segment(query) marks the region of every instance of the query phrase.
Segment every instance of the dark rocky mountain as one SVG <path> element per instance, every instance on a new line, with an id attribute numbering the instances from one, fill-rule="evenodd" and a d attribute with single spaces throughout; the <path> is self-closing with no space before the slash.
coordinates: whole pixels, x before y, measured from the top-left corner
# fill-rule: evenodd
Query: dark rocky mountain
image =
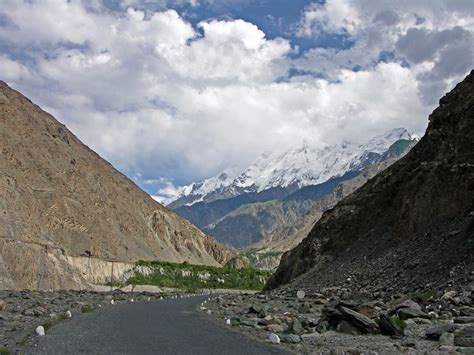
<path id="1" fill-rule="evenodd" d="M 224 214 L 214 222 L 202 227 L 204 232 L 227 244 L 237 248 L 248 247 L 272 235 L 279 229 L 293 225 L 310 212 L 312 208 L 317 207 L 320 213 L 325 211 L 318 202 L 333 191 L 341 183 L 352 180 L 362 173 L 358 170 L 351 170 L 341 176 L 332 177 L 328 181 L 315 185 L 305 186 L 280 198 L 276 198 L 262 202 L 243 204 L 239 207 Z M 405 154 L 416 144 L 417 140 L 406 140 L 402 139 L 395 142 L 382 154 L 377 157 L 376 161 L 384 161 L 397 159 Z M 229 206 L 228 200 L 218 200 L 207 205 L 220 206 Z M 364 173 L 362 179 L 353 180 L 359 182 L 366 181 L 368 174 Z M 242 199 L 247 195 L 242 195 L 233 199 Z M 288 240 L 290 247 L 297 245 Z M 337 196 L 335 202 L 341 199 L 342 195 Z M 189 209 L 196 210 L 190 205 Z M 324 207 L 328 205 L 323 203 Z M 330 198 L 328 200 L 335 201 Z"/>
<path id="2" fill-rule="evenodd" d="M 56 289 L 83 288 L 94 282 L 107 282 L 131 268 L 132 263 L 139 260 L 159 260 L 219 266 L 234 256 L 234 252 L 207 236 L 193 225 L 157 203 L 131 181 L 82 143 L 64 126 L 29 100 L 0 81 L 0 289 Z"/>
<path id="3" fill-rule="evenodd" d="M 360 289 L 367 287 L 395 292 L 435 288 L 468 281 L 474 268 L 474 70 L 462 82 L 440 100 L 439 106 L 430 116 L 426 134 L 406 156 L 379 174 L 324 214 L 305 239 L 292 251 L 285 253 L 277 270 L 265 288 L 271 289 L 290 283 L 289 288 L 317 289 L 326 286 L 342 285 L 355 286 Z"/>

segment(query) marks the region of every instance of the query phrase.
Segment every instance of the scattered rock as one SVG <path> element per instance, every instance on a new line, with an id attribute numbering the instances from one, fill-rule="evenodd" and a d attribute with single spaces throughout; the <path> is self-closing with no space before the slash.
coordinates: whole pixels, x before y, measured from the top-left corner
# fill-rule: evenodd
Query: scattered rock
<path id="1" fill-rule="evenodd" d="M 66 314 L 67 318 L 72 318 L 72 313 L 69 311 L 67 311 Z"/>
<path id="2" fill-rule="evenodd" d="M 0 311 L 2 311 L 6 310 L 7 305 L 6 302 L 0 299 Z"/>
<path id="3" fill-rule="evenodd" d="M 281 342 L 286 343 L 297 343 L 301 342 L 301 338 L 299 335 L 293 334 L 283 334 L 281 337 Z"/>

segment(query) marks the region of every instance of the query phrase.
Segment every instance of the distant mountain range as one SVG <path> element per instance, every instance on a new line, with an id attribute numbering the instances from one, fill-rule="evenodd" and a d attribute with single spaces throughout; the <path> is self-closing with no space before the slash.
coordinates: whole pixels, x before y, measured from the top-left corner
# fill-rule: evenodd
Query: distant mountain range
<path id="1" fill-rule="evenodd" d="M 339 183 L 355 177 L 368 166 L 390 159 L 396 159 L 403 155 L 418 141 L 418 137 L 411 134 L 404 128 L 398 128 L 368 140 L 364 145 L 345 141 L 336 145 L 319 148 L 312 147 L 306 142 L 299 147 L 284 152 L 264 153 L 252 164 L 241 172 L 227 171 L 198 183 L 194 183 L 183 188 L 177 199 L 168 205 L 179 215 L 187 219 L 220 241 L 239 248 L 258 242 L 278 228 L 295 222 L 309 211 L 316 201 L 333 190 Z"/>

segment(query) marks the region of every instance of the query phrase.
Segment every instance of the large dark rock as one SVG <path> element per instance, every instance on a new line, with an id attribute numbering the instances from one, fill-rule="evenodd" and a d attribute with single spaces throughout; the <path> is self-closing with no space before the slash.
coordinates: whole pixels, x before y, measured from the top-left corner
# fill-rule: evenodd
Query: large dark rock
<path id="1" fill-rule="evenodd" d="M 474 347 L 474 326 L 470 326 L 460 331 L 459 333 L 455 334 L 454 340 L 454 344 L 458 346 L 467 347 Z"/>
<path id="2" fill-rule="evenodd" d="M 403 331 L 400 327 L 393 319 L 388 316 L 384 314 L 381 314 L 379 318 L 379 327 L 381 331 L 384 335 L 400 337 L 404 335 Z"/>
<path id="3" fill-rule="evenodd" d="M 375 288 L 389 288 L 397 292 L 414 291 L 428 284 L 441 287 L 454 278 L 465 279 L 474 266 L 474 234 L 474 155 L 474 70 L 449 93 L 440 100 L 440 105 L 430 116 L 426 134 L 406 156 L 376 176 L 329 211 L 317 222 L 306 239 L 291 251 L 284 254 L 280 265 L 268 282 L 266 288 L 271 289 L 293 281 L 291 288 L 319 288 L 355 280 Z M 456 270 L 454 275 L 449 274 L 451 270 Z"/>
<path id="4" fill-rule="evenodd" d="M 409 308 L 402 308 L 397 311 L 397 313 L 399 318 L 403 320 L 405 320 L 413 318 L 419 318 L 430 319 L 430 316 L 421 310 Z"/>
<path id="5" fill-rule="evenodd" d="M 444 333 L 449 333 L 453 332 L 456 328 L 456 326 L 452 324 L 444 324 L 442 325 L 438 325 L 430 328 L 426 330 L 425 335 L 427 339 L 434 340 L 439 340 L 440 336 Z"/>

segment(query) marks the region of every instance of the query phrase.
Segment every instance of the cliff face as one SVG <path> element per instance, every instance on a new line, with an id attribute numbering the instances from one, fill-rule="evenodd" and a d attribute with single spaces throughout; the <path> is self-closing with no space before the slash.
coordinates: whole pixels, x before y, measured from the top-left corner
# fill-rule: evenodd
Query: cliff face
<path id="1" fill-rule="evenodd" d="M 412 289 L 439 284 L 457 278 L 463 279 L 474 267 L 474 253 L 474 70 L 453 90 L 440 100 L 440 105 L 429 117 L 429 126 L 424 137 L 406 156 L 379 174 L 324 214 L 305 239 L 294 249 L 283 256 L 280 266 L 267 285 L 268 290 L 291 282 L 290 287 L 317 287 L 356 280 L 361 285 L 371 284 L 386 288 L 402 287 Z"/>
<path id="2" fill-rule="evenodd" d="M 113 262 L 128 263 L 143 259 L 193 263 L 219 266 L 235 255 L 232 251 L 203 234 L 199 229 L 158 204 L 132 182 L 83 144 L 64 126 L 19 93 L 0 81 L 0 288 L 37 288 L 42 289 L 86 287 L 90 280 L 90 274 L 76 262 L 70 262 L 76 258 L 87 258 Z"/>

